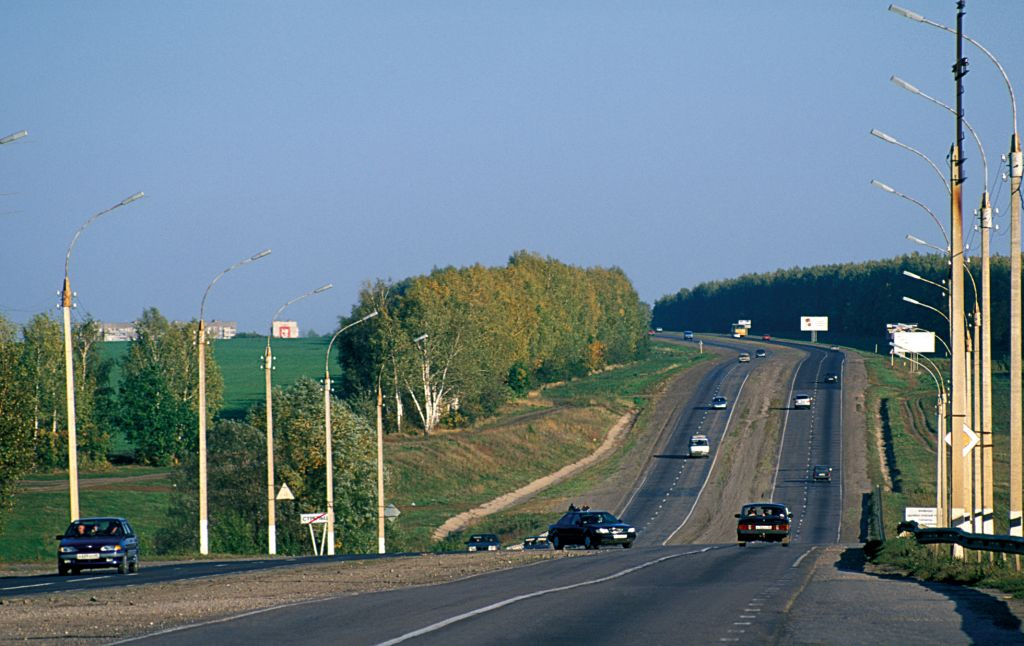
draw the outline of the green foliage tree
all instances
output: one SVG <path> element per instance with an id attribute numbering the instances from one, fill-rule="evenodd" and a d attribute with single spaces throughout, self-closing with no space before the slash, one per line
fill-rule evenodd
<path id="1" fill-rule="evenodd" d="M 136 459 L 146 464 L 161 465 L 180 463 L 186 455 L 196 451 L 198 427 L 198 354 L 196 350 L 198 323 L 170 323 L 154 308 L 145 310 L 136 324 L 137 339 L 131 341 L 122 365 L 122 376 L 119 388 L 119 426 L 136 448 Z M 210 344 L 206 354 L 207 412 L 211 420 L 222 404 L 223 381 Z"/>
<path id="2" fill-rule="evenodd" d="M 249 411 L 246 422 L 219 420 L 208 434 L 210 537 L 213 552 L 258 553 L 267 549 L 265 406 L 261 402 Z M 286 389 L 275 388 L 273 393 L 275 480 L 277 487 L 286 482 L 295 496 L 295 501 L 278 501 L 276 505 L 277 547 L 281 554 L 309 553 L 308 529 L 300 525 L 299 514 L 326 511 L 326 474 L 323 390 L 318 383 L 305 377 Z M 344 552 L 365 552 L 375 549 L 376 470 L 375 434 L 364 419 L 352 413 L 343 401 L 332 400 L 332 427 L 337 548 Z M 167 533 L 160 548 L 166 551 L 186 551 L 196 548 L 198 532 L 198 487 L 194 456 L 187 455 L 176 477 L 171 513 L 174 529 Z"/>
<path id="3" fill-rule="evenodd" d="M 4 527 L 4 517 L 13 505 L 14 494 L 19 478 L 33 466 L 32 434 L 33 414 L 33 400 L 29 383 L 30 374 L 23 360 L 23 351 L 16 339 L 16 327 L 0 315 L 0 532 Z"/>
<path id="4" fill-rule="evenodd" d="M 48 316 L 40 314 L 33 317 L 22 331 L 23 340 L 22 347 L 23 360 L 27 371 L 27 384 L 32 388 L 33 412 L 33 446 L 36 465 L 41 468 L 58 468 L 67 462 L 66 417 L 63 341 L 61 323 Z"/>
<path id="5" fill-rule="evenodd" d="M 364 288 L 359 303 L 345 323 L 376 309 L 381 315 L 357 332 L 342 340 L 343 389 L 348 396 L 366 401 L 379 384 L 391 393 L 390 419 L 399 426 L 405 409 L 414 410 L 421 428 L 428 433 L 441 422 L 454 427 L 494 412 L 503 402 L 536 384 L 571 378 L 639 357 L 648 351 L 647 327 L 649 313 L 621 269 L 582 269 L 520 251 L 502 268 L 488 268 L 478 265 L 462 268 L 447 267 L 391 285 L 380 283 Z"/>

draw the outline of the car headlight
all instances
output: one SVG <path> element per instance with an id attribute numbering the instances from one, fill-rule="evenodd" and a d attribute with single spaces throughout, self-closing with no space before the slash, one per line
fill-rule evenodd
<path id="1" fill-rule="evenodd" d="M 59 553 L 65 554 L 68 553 L 74 553 L 78 550 L 74 547 L 68 546 L 60 546 L 59 549 Z"/>
<path id="2" fill-rule="evenodd" d="M 118 552 L 122 550 L 122 545 L 105 545 L 100 548 L 100 552 Z"/>
<path id="3" fill-rule="evenodd" d="M 605 534 L 609 533 L 609 530 L 606 528 L 597 528 L 597 530 L 596 531 L 601 534 Z"/>
<path id="4" fill-rule="evenodd" d="M 627 529 L 627 533 L 635 533 L 636 531 L 636 529 L 634 527 L 630 527 Z"/>

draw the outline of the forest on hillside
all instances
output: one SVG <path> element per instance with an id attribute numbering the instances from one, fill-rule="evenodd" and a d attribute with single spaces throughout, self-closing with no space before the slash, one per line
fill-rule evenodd
<path id="1" fill-rule="evenodd" d="M 948 342 L 948 324 L 940 314 L 902 300 L 906 296 L 946 311 L 946 294 L 943 288 L 903 275 L 906 270 L 935 283 L 948 284 L 949 266 L 945 255 L 915 253 L 890 259 L 777 270 L 769 273 L 743 275 L 736 278 L 703 283 L 659 299 L 653 307 L 653 325 L 670 330 L 729 331 L 731 324 L 741 319 L 751 319 L 754 333 L 794 338 L 800 336 L 799 319 L 803 316 L 828 316 L 830 330 L 820 338 L 862 347 L 886 346 L 886 323 L 914 323 L 938 333 Z M 1007 355 L 1009 348 L 1009 260 L 998 255 L 991 260 L 991 321 L 993 354 L 997 357 Z M 981 290 L 981 265 L 978 258 L 971 258 L 967 268 Z M 965 304 L 972 311 L 975 301 L 972 280 L 969 276 L 965 282 Z"/>

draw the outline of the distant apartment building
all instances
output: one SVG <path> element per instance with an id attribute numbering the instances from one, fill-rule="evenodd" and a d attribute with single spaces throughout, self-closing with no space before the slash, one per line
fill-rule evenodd
<path id="1" fill-rule="evenodd" d="M 128 341 L 137 339 L 137 335 L 134 323 L 101 323 L 103 341 Z M 224 321 L 214 320 L 206 323 L 207 339 L 231 339 L 237 335 L 237 323 L 233 321 Z M 184 322 L 174 321 L 174 325 L 184 325 Z"/>
<path id="2" fill-rule="evenodd" d="M 272 333 L 274 338 L 298 338 L 299 332 L 297 321 L 273 321 L 273 326 Z"/>
<path id="3" fill-rule="evenodd" d="M 101 328 L 103 341 L 127 341 L 134 340 L 137 336 L 134 323 L 101 323 Z"/>
<path id="4" fill-rule="evenodd" d="M 237 322 L 233 321 L 222 321 L 214 320 L 206 323 L 207 338 L 212 339 L 229 339 L 234 338 L 237 334 Z"/>

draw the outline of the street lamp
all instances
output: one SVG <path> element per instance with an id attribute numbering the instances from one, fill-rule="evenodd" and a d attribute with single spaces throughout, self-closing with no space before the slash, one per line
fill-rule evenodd
<path id="1" fill-rule="evenodd" d="M 264 357 L 265 383 L 267 474 L 268 530 L 268 555 L 276 555 L 276 518 L 274 484 L 273 424 L 272 401 L 272 385 L 271 372 L 273 368 L 273 357 L 271 351 L 271 339 L 273 335 L 273 324 L 287 307 L 303 299 L 330 290 L 334 286 L 330 283 L 305 293 L 287 302 L 278 309 L 272 318 Z"/>
<path id="2" fill-rule="evenodd" d="M 1012 127 L 1009 155 L 1011 185 L 1010 200 L 1010 399 L 1009 417 L 1010 437 L 1010 492 L 1009 529 L 1011 535 L 1024 536 L 1024 469 L 1022 463 L 1022 450 L 1024 439 L 1022 400 L 1021 237 L 1021 180 L 1024 173 L 1024 155 L 1021 150 L 1017 126 L 1017 109 L 1013 87 L 1005 70 L 997 58 L 983 45 L 962 32 L 960 19 L 962 11 L 958 13 L 958 29 L 956 30 L 895 5 L 890 5 L 889 10 L 909 19 L 940 29 L 974 45 L 996 66 L 1006 86 L 1010 100 Z M 986 534 L 994 532 L 992 478 L 991 409 L 987 406 L 982 447 L 985 472 L 983 482 L 984 524 Z M 986 333 L 983 360 L 990 361 L 990 335 Z M 990 387 L 986 387 L 985 402 L 990 402 Z M 990 317 L 986 311 L 982 316 L 987 326 Z M 983 220 L 986 205 L 982 203 Z M 986 297 L 985 308 L 990 303 Z M 985 374 L 991 374 L 989 366 Z M 987 282 L 983 276 L 983 284 Z"/>
<path id="3" fill-rule="evenodd" d="M 909 303 L 920 306 L 933 311 L 938 314 L 949 323 L 950 319 L 946 314 L 937 308 L 907 296 L 903 296 L 902 300 Z"/>
<path id="4" fill-rule="evenodd" d="M 78 478 L 77 473 L 77 448 L 73 360 L 70 312 L 73 294 L 70 287 L 69 274 L 70 257 L 74 246 L 82 232 L 93 222 L 103 215 L 144 197 L 143 193 L 139 192 L 106 209 L 91 216 L 75 233 L 70 243 L 66 254 L 64 280 L 61 295 L 61 302 L 63 321 L 68 437 L 68 463 L 71 521 L 79 518 Z"/>
<path id="5" fill-rule="evenodd" d="M 28 135 L 27 130 L 23 130 L 0 138 L 0 145 L 7 144 L 22 138 Z"/>
<path id="6" fill-rule="evenodd" d="M 949 238 L 945 229 L 935 214 L 925 205 L 919 201 L 877 180 L 871 180 L 871 184 L 887 192 L 895 195 L 913 203 L 927 212 L 939 228 L 942 233 L 947 244 L 949 244 Z M 949 250 L 939 250 L 943 253 L 949 254 Z M 913 239 L 915 242 L 917 239 Z"/>
<path id="7" fill-rule="evenodd" d="M 938 166 L 926 155 L 917 149 L 906 144 L 883 132 L 876 129 L 871 129 L 870 134 L 888 143 L 895 145 L 911 152 L 924 160 L 931 166 L 945 186 L 948 194 L 950 191 L 949 182 L 942 173 Z"/>
<path id="8" fill-rule="evenodd" d="M 329 371 L 329 363 L 331 351 L 334 341 L 346 330 L 378 315 L 378 311 L 375 310 L 369 314 L 339 329 L 333 336 L 328 345 L 325 361 L 324 396 L 325 422 L 326 486 L 327 514 L 327 527 L 328 541 L 327 554 L 331 556 L 335 555 L 334 499 L 333 492 L 333 451 L 331 413 L 330 401 L 331 383 Z"/>
<path id="9" fill-rule="evenodd" d="M 209 284 L 204 292 L 201 303 L 197 334 L 198 354 L 199 388 L 199 517 L 200 543 L 200 554 L 205 555 L 209 554 L 208 525 L 206 431 L 207 424 L 206 395 L 205 350 L 206 341 L 204 317 L 205 302 L 210 290 L 217 281 L 228 272 L 271 254 L 271 249 L 266 249 L 256 254 L 238 262 L 219 273 Z"/>
<path id="10" fill-rule="evenodd" d="M 907 359 L 919 367 L 924 368 L 933 379 L 937 390 L 937 415 L 936 426 L 937 430 L 936 459 L 936 503 L 938 520 L 943 525 L 948 525 L 949 521 L 946 517 L 948 491 L 946 483 L 946 446 L 945 439 L 946 393 L 941 373 L 931 360 L 926 357 L 921 357 L 927 360 L 927 365 L 908 355 Z"/>

